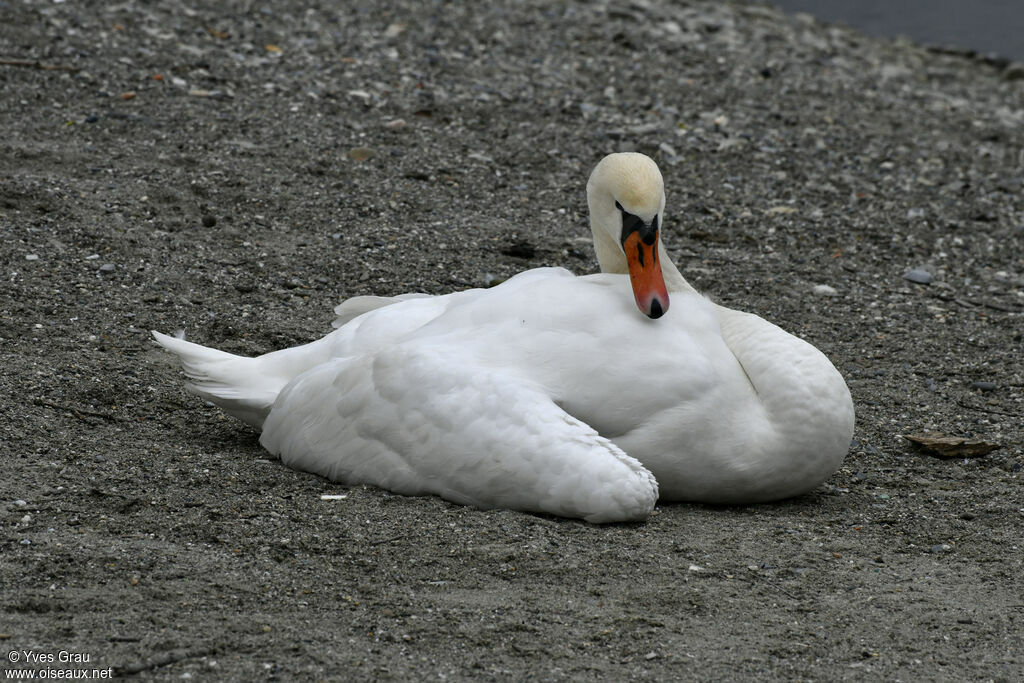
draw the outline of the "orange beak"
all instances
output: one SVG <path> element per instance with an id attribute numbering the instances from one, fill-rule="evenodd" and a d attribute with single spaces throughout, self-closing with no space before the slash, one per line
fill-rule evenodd
<path id="1" fill-rule="evenodd" d="M 655 229 L 653 242 L 649 243 L 642 238 L 639 231 L 631 232 L 622 243 L 627 260 L 629 275 L 636 303 L 641 312 L 653 319 L 659 318 L 667 312 L 669 305 L 669 299 L 660 264 L 658 260 L 658 234 Z"/>

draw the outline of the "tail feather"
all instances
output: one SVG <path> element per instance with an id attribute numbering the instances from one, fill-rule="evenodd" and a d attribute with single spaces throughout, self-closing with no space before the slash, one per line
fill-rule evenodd
<path id="1" fill-rule="evenodd" d="M 178 356 L 185 375 L 191 380 L 186 386 L 189 391 L 219 406 L 229 414 L 257 428 L 261 427 L 275 400 L 287 380 L 261 371 L 259 358 L 250 358 L 239 356 L 153 331 L 153 336 L 160 345 Z"/>

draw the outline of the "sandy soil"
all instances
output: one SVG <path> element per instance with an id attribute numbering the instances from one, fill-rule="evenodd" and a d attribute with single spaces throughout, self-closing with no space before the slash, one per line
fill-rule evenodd
<path id="1" fill-rule="evenodd" d="M 158 680 L 469 680 L 1020 680 L 1024 666 L 1024 373 L 1021 356 L 1024 304 L 1024 84 L 1013 67 L 871 39 L 757 6 L 703 2 L 445 4 L 288 2 L 55 3 L 49 0 L 0 0 L 0 59 L 31 62 L 0 65 L 0 392 L 0 652 L 88 655 L 88 663 L 33 665 L 29 668 L 96 668 Z M 371 488 L 346 488 L 281 466 L 258 447 L 257 434 L 183 392 L 179 370 L 149 339 L 148 330 L 186 330 L 192 340 L 251 355 L 314 339 L 329 330 L 332 306 L 352 295 L 453 291 L 544 264 L 593 271 L 583 192 L 587 172 L 603 154 L 624 148 L 654 155 L 665 173 L 669 197 L 667 243 L 691 282 L 725 305 L 760 314 L 821 347 L 848 379 L 859 415 L 855 440 L 843 468 L 811 496 L 748 508 L 662 505 L 646 524 L 603 527 L 506 511 L 479 512 L 430 498 L 409 499 Z M 982 439 L 1002 446 L 983 458 L 941 460 L 914 451 L 900 435 L 926 430 Z M 929 272 L 929 285 L 903 279 L 912 268 Z"/>

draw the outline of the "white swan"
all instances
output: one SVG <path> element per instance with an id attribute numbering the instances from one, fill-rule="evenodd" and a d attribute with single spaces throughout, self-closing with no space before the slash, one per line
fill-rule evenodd
<path id="1" fill-rule="evenodd" d="M 435 494 L 462 504 L 536 511 L 600 522 L 644 519 L 658 500 L 749 504 L 807 493 L 838 469 L 853 434 L 854 412 L 847 385 L 829 360 L 811 345 L 756 316 L 717 306 L 696 292 L 673 265 L 658 237 L 665 203 L 662 177 L 654 161 L 641 154 L 612 154 L 598 164 L 586 185 L 594 243 L 603 274 L 578 277 L 558 267 L 524 271 L 498 286 L 438 296 L 358 297 L 337 307 L 336 330 L 317 342 L 245 359 L 154 332 L 157 342 L 179 356 L 193 392 L 262 430 L 261 444 L 289 466 L 349 484 L 368 483 L 409 495 Z"/>

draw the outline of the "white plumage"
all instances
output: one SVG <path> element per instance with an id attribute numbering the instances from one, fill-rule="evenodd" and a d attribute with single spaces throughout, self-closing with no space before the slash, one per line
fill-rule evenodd
<path id="1" fill-rule="evenodd" d="M 660 175 L 652 160 L 634 153 L 605 157 L 591 176 L 588 193 L 595 243 L 603 274 L 577 277 L 558 267 L 529 270 L 494 288 L 439 296 L 359 297 L 337 307 L 339 329 L 314 343 L 246 359 L 156 333 L 156 340 L 179 356 L 194 392 L 262 430 L 261 443 L 287 465 L 345 483 L 368 483 L 409 495 L 435 494 L 462 504 L 536 511 L 600 522 L 643 519 L 660 499 L 732 503 L 760 502 L 797 495 L 816 487 L 839 467 L 852 436 L 854 415 L 847 384 L 819 350 L 760 318 L 715 305 L 692 289 L 671 263 L 656 237 L 665 204 Z M 646 257 L 630 252 L 640 241 L 626 239 L 631 225 L 655 240 Z M 658 294 L 662 270 L 667 296 Z"/>

